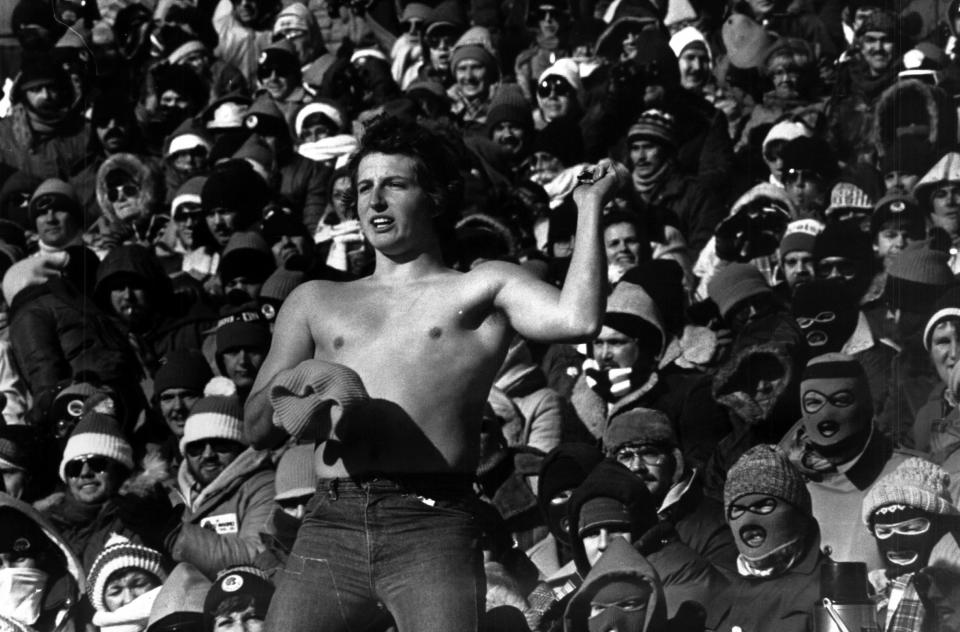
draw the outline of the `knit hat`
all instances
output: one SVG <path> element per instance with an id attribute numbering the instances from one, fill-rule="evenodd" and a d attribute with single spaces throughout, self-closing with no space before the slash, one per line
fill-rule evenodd
<path id="1" fill-rule="evenodd" d="M 261 132 L 270 135 L 278 135 L 289 134 L 289 130 L 285 116 L 274 99 L 266 92 L 262 92 L 251 104 L 244 118 L 244 125 L 248 130 Z"/>
<path id="2" fill-rule="evenodd" d="M 583 160 L 585 151 L 581 129 L 575 118 L 569 117 L 560 117 L 549 122 L 546 127 L 538 131 L 534 139 L 533 151 L 541 151 L 549 154 L 559 159 L 563 166 L 568 167 L 578 164 Z"/>
<path id="3" fill-rule="evenodd" d="M 925 349 L 929 350 L 931 336 L 936 325 L 946 318 L 955 318 L 960 319 L 960 286 L 954 285 L 942 294 L 935 304 L 933 313 L 927 321 L 923 334 L 923 342 Z"/>
<path id="4" fill-rule="evenodd" d="M 785 501 L 809 515 L 812 515 L 811 498 L 801 474 L 791 463 L 781 448 L 773 445 L 760 444 L 751 448 L 738 459 L 728 472 L 724 488 L 724 517 L 729 516 L 730 505 L 739 498 L 751 494 L 761 494 L 773 496 Z"/>
<path id="5" fill-rule="evenodd" d="M 190 390 L 199 393 L 203 392 L 204 387 L 213 376 L 211 369 L 203 355 L 198 350 L 183 349 L 170 351 L 161 361 L 161 365 L 154 376 L 154 392 L 158 395 L 169 389 L 177 388 Z"/>
<path id="6" fill-rule="evenodd" d="M 277 16 L 274 22 L 273 29 L 273 34 L 278 34 L 293 30 L 297 30 L 308 32 L 312 29 L 308 20 L 309 10 L 303 3 L 296 2 L 285 7 Z"/>
<path id="7" fill-rule="evenodd" d="M 785 120 L 773 125 L 768 132 L 763 141 L 762 146 L 764 149 L 770 143 L 774 141 L 781 140 L 788 142 L 796 138 L 803 137 L 811 137 L 813 133 L 809 126 L 802 122 L 790 120 Z"/>
<path id="8" fill-rule="evenodd" d="M 939 250 L 932 249 L 927 242 L 911 242 L 900 252 L 894 255 L 887 270 L 887 283 L 883 294 L 894 300 L 897 307 L 912 312 L 922 312 L 932 304 L 954 280 L 949 264 L 949 254 Z"/>
<path id="9" fill-rule="evenodd" d="M 911 457 L 902 462 L 895 470 L 882 477 L 869 489 L 862 502 L 862 520 L 865 525 L 870 526 L 874 512 L 884 506 L 896 504 L 912 507 L 933 515 L 952 516 L 960 516 L 960 511 L 952 500 L 949 489 L 950 483 L 950 476 L 943 468 L 923 458 Z"/>
<path id="10" fill-rule="evenodd" d="M 203 606 L 204 614 L 211 619 L 219 606 L 227 598 L 238 596 L 253 598 L 255 612 L 258 617 L 264 618 L 275 588 L 258 568 L 251 566 L 236 566 L 221 571 L 206 596 Z"/>
<path id="11" fill-rule="evenodd" d="M 205 83 L 196 73 L 193 69 L 185 65 L 179 65 L 161 64 L 152 70 L 156 87 L 156 94 L 161 95 L 167 91 L 172 91 L 197 105 L 198 109 L 207 103 L 209 96 L 209 92 Z"/>
<path id="12" fill-rule="evenodd" d="M 88 573 L 87 591 L 92 605 L 98 611 L 105 611 L 104 594 L 107 583 L 113 574 L 119 571 L 132 568 L 139 569 L 154 576 L 161 584 L 168 577 L 162 566 L 162 557 L 160 552 L 142 545 L 133 543 L 126 537 L 113 532 L 107 541 L 103 549 L 95 559 Z"/>
<path id="13" fill-rule="evenodd" d="M 73 422 L 77 421 L 83 414 L 86 400 L 90 397 L 102 392 L 91 383 L 79 382 L 70 385 L 59 392 L 51 405 L 48 415 L 48 419 L 55 423 L 62 420 Z"/>
<path id="14" fill-rule="evenodd" d="M 195 176 L 182 184 L 175 192 L 170 205 L 170 214 L 172 220 L 177 220 L 180 207 L 185 204 L 194 204 L 200 206 L 202 205 L 202 193 L 203 187 L 207 180 L 207 176 Z"/>
<path id="15" fill-rule="evenodd" d="M 491 84 L 499 80 L 499 66 L 495 55 L 489 30 L 482 26 L 474 26 L 466 31 L 457 41 L 451 53 L 450 64 L 451 70 L 455 70 L 460 61 L 470 59 L 480 62 L 487 70 L 487 82 Z"/>
<path id="16" fill-rule="evenodd" d="M 725 22 L 722 28 L 722 39 L 731 64 L 737 68 L 746 69 L 758 67 L 764 59 L 766 50 L 772 45 L 776 38 L 760 24 L 746 15 L 739 13 L 733 13 Z"/>
<path id="17" fill-rule="evenodd" d="M 51 198 L 56 199 L 55 209 L 68 211 L 76 220 L 81 217 L 82 211 L 78 196 L 73 186 L 62 180 L 55 178 L 51 178 L 42 182 L 33 193 L 30 199 L 29 206 L 30 219 L 34 222 L 41 213 L 40 204 L 41 198 Z"/>
<path id="18" fill-rule="evenodd" d="M 818 174 L 825 180 L 830 181 L 835 177 L 839 171 L 834 153 L 825 140 L 815 137 L 801 136 L 787 142 L 784 146 L 781 153 L 784 174 L 789 170 L 811 170 Z"/>
<path id="19" fill-rule="evenodd" d="M 306 280 L 306 276 L 304 272 L 297 270 L 290 270 L 283 268 L 277 268 L 264 283 L 260 293 L 260 299 L 274 301 L 278 303 L 282 303 L 296 287 Z"/>
<path id="20" fill-rule="evenodd" d="M 460 2 L 456 0 L 444 0 L 433 8 L 426 31 L 428 34 L 432 30 L 443 25 L 452 26 L 458 28 L 463 28 L 467 26 L 467 19 Z"/>
<path id="21" fill-rule="evenodd" d="M 598 496 L 585 501 L 580 510 L 579 522 L 577 526 L 578 534 L 582 537 L 588 530 L 602 527 L 613 528 L 620 527 L 625 531 L 630 531 L 632 524 L 632 516 L 625 504 L 613 498 Z"/>
<path id="22" fill-rule="evenodd" d="M 813 253 L 817 236 L 824 230 L 824 225 L 819 221 L 812 219 L 804 219 L 802 220 L 797 220 L 788 224 L 780 243 L 779 250 L 780 257 L 783 258 L 787 253 L 799 251 Z"/>
<path id="23" fill-rule="evenodd" d="M 867 194 L 859 187 L 855 184 L 850 182 L 841 181 L 834 185 L 831 191 L 830 204 L 825 211 L 825 216 L 830 217 L 835 211 L 843 209 L 856 209 L 869 214 L 873 209 L 873 202 Z"/>
<path id="24" fill-rule="evenodd" d="M 702 32 L 693 26 L 686 26 L 672 35 L 669 41 L 669 45 L 678 59 L 681 55 L 683 51 L 690 47 L 694 47 L 704 49 L 712 64 L 713 60 L 712 52 Z"/>
<path id="25" fill-rule="evenodd" d="M 529 133 L 533 130 L 534 124 L 531 105 L 524 95 L 518 84 L 501 84 L 491 100 L 486 120 L 487 137 L 491 135 L 496 126 L 502 122 L 507 121 L 517 124 Z"/>
<path id="26" fill-rule="evenodd" d="M 232 92 L 221 97 L 207 106 L 201 114 L 201 118 L 207 129 L 235 129 L 244 127 L 244 118 L 252 102 L 250 97 L 242 93 Z"/>
<path id="27" fill-rule="evenodd" d="M 265 182 L 269 182 L 276 166 L 276 154 L 273 148 L 258 134 L 251 134 L 232 156 L 235 159 L 245 160 L 249 163 Z"/>
<path id="28" fill-rule="evenodd" d="M 134 467 L 132 447 L 122 433 L 118 422 L 113 417 L 95 412 L 89 412 L 81 418 L 71 434 L 65 446 L 59 469 L 60 479 L 67 483 L 65 468 L 67 463 L 77 458 L 89 455 L 105 456 L 121 464 L 128 470 L 132 471 Z"/>
<path id="29" fill-rule="evenodd" d="M 51 54 L 45 53 L 24 54 L 20 72 L 15 83 L 15 95 L 19 98 L 23 91 L 45 84 L 58 84 L 64 86 L 69 86 L 69 79 L 62 67 Z"/>
<path id="30" fill-rule="evenodd" d="M 269 348 L 271 339 L 270 331 L 267 323 L 259 311 L 255 311 L 248 305 L 232 309 L 228 308 L 219 320 L 216 329 L 216 361 L 221 373 L 225 373 L 222 364 L 222 355 L 228 351 L 241 348 L 256 349 L 266 352 Z"/>
<path id="31" fill-rule="evenodd" d="M 658 335 L 658 355 L 663 352 L 667 336 L 664 330 L 659 310 L 650 295 L 639 285 L 623 279 L 616 285 L 608 298 L 603 323 L 633 338 L 644 338 L 654 335 Z"/>
<path id="32" fill-rule="evenodd" d="M 675 448 L 679 447 L 679 441 L 669 419 L 662 411 L 644 408 L 636 408 L 617 415 L 610 420 L 603 432 L 602 443 L 607 454 L 611 455 L 624 445 L 633 444 L 652 444 L 664 447 Z"/>
<path id="33" fill-rule="evenodd" d="M 771 289 L 763 275 L 755 266 L 745 263 L 732 263 L 719 269 L 709 282 L 707 290 L 709 298 L 717 305 L 722 316 L 726 318 L 734 308 L 747 299 L 760 295 L 772 293 Z"/>
<path id="34" fill-rule="evenodd" d="M 183 437 L 179 440 L 179 447 L 181 454 L 185 454 L 186 446 L 193 442 L 205 439 L 226 439 L 245 445 L 242 428 L 243 420 L 243 410 L 236 397 L 215 395 L 201 398 L 194 406 L 185 424 Z"/>
<path id="35" fill-rule="evenodd" d="M 369 397 L 361 379 L 353 370 L 342 365 L 318 360 L 305 360 L 293 368 L 282 371 L 276 375 L 269 390 L 269 399 L 274 411 L 274 424 L 281 427 L 291 436 L 299 438 L 315 423 L 321 424 L 316 435 L 316 441 L 323 441 L 335 434 L 339 420 L 368 401 Z"/>
<path id="36" fill-rule="evenodd" d="M 298 444 L 285 451 L 277 465 L 275 481 L 275 500 L 277 501 L 311 495 L 316 491 L 317 483 L 317 476 L 315 471 L 314 444 Z"/>
<path id="37" fill-rule="evenodd" d="M 173 570 L 163 585 L 151 610 L 148 632 L 183 630 L 206 629 L 203 619 L 203 603 L 211 583 L 197 568 L 188 563 L 180 563 Z"/>
<path id="38" fill-rule="evenodd" d="M 295 118 L 294 125 L 295 134 L 299 137 L 304 125 L 308 118 L 316 116 L 323 116 L 334 128 L 333 133 L 340 133 L 349 132 L 348 123 L 345 112 L 336 104 L 331 101 L 320 100 L 305 104 L 298 112 Z"/>
<path id="39" fill-rule="evenodd" d="M 863 263 L 871 260 L 872 254 L 869 236 L 863 232 L 860 228 L 849 223 L 834 223 L 828 224 L 817 237 L 814 249 L 814 258 L 818 261 L 831 257 L 842 257 Z"/>
<path id="40" fill-rule="evenodd" d="M 627 139 L 631 141 L 637 139 L 650 139 L 664 144 L 671 148 L 676 147 L 676 122 L 673 114 L 657 109 L 648 109 L 641 114 L 639 118 L 629 129 Z"/>
<path id="41" fill-rule="evenodd" d="M 191 55 L 198 52 L 205 53 L 210 51 L 206 45 L 197 37 L 192 36 L 192 34 L 188 34 L 184 41 L 177 43 L 169 52 L 166 57 L 166 61 L 171 64 L 178 64 Z"/>
<path id="42" fill-rule="evenodd" d="M 876 205 L 873 210 L 870 227 L 872 235 L 876 236 L 886 223 L 895 222 L 902 229 L 908 230 L 912 239 L 922 240 L 925 234 L 926 226 L 925 216 L 916 201 L 912 196 L 894 192 L 883 197 Z"/>
<path id="43" fill-rule="evenodd" d="M 581 78 L 579 72 L 579 66 L 572 58 L 561 58 L 541 73 L 537 83 L 541 83 L 550 77 L 558 77 L 562 79 L 576 92 L 578 100 L 582 103 L 583 97 L 583 87 Z"/>
<path id="44" fill-rule="evenodd" d="M 270 247 L 260 233 L 253 231 L 241 231 L 233 234 L 228 241 L 221 256 L 217 272 L 221 280 L 226 283 L 239 277 L 244 277 L 253 282 L 264 282 L 275 269 L 275 260 Z"/>
<path id="45" fill-rule="evenodd" d="M 266 184 L 249 163 L 243 160 L 231 160 L 214 168 L 208 176 L 201 190 L 201 202 L 204 211 L 208 213 L 220 207 L 238 212 L 237 222 L 239 230 L 244 230 L 258 220 L 263 209 L 269 199 L 270 191 Z"/>
<path id="46" fill-rule="evenodd" d="M 896 37 L 899 27 L 899 20 L 897 16 L 891 12 L 880 10 L 873 10 L 864 19 L 856 32 L 856 36 L 861 36 L 866 33 L 871 32 L 881 32 L 891 37 Z"/>
<path id="47" fill-rule="evenodd" d="M 301 77 L 301 67 L 300 60 L 292 42 L 284 38 L 271 44 L 260 53 L 257 60 L 259 73 L 265 69 L 276 69 L 284 76 L 294 76 L 294 83 L 300 83 Z"/>

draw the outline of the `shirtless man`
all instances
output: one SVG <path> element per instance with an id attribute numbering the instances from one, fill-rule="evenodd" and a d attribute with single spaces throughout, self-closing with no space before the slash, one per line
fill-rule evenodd
<path id="1" fill-rule="evenodd" d="M 338 440 L 321 443 L 317 450 L 318 491 L 310 504 L 268 614 L 266 630 L 335 632 L 367 629 L 389 610 L 401 632 L 456 632 L 477 630 L 485 593 L 477 523 L 468 506 L 478 459 L 481 416 L 490 387 L 515 331 L 532 340 L 588 340 L 599 331 L 605 302 L 605 262 L 599 226 L 603 206 L 620 180 L 609 162 L 596 166 L 592 183 L 580 185 L 574 194 L 579 211 L 577 244 L 563 290 L 559 291 L 512 264 L 493 261 L 461 274 L 444 266 L 435 221 L 445 210 L 447 193 L 457 175 L 454 161 L 438 137 L 418 127 L 402 127 L 388 119 L 371 127 L 352 161 L 361 229 L 377 253 L 374 275 L 349 283 L 313 282 L 299 286 L 286 300 L 278 316 L 274 341 L 246 403 L 245 426 L 249 440 L 257 448 L 274 447 L 285 435 L 272 425 L 268 389 L 277 373 L 313 358 L 346 365 L 361 377 L 372 400 L 361 411 L 339 420 Z"/>

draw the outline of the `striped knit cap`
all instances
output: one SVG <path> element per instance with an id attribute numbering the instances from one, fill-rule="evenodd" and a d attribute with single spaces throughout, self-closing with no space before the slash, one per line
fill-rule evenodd
<path id="1" fill-rule="evenodd" d="M 638 119 L 630 128 L 628 132 L 628 140 L 645 138 L 659 141 L 670 147 L 675 147 L 677 142 L 676 135 L 676 120 L 672 114 L 658 109 L 648 109 L 642 113 Z"/>
<path id="2" fill-rule="evenodd" d="M 192 442 L 205 439 L 227 439 L 245 444 L 242 429 L 243 410 L 236 397 L 215 395 L 202 398 L 194 405 L 184 427 L 184 434 L 179 443 L 180 452 L 184 455 L 186 446 Z"/>
<path id="3" fill-rule="evenodd" d="M 114 533 L 107 541 L 105 547 L 96 558 L 89 571 L 87 590 L 91 603 L 97 611 L 105 612 L 104 594 L 107 583 L 113 574 L 121 570 L 133 568 L 142 570 L 156 577 L 161 585 L 166 579 L 167 575 L 162 566 L 162 556 L 158 551 L 139 544 L 134 544 L 124 536 Z"/>
<path id="4" fill-rule="evenodd" d="M 788 502 L 808 515 L 812 515 L 811 498 L 800 473 L 789 461 L 785 453 L 778 446 L 762 444 L 753 447 L 741 456 L 728 472 L 724 488 L 724 519 L 729 515 L 729 506 L 740 497 L 750 494 L 760 494 L 773 496 Z"/>
<path id="5" fill-rule="evenodd" d="M 83 416 L 73 431 L 66 444 L 59 469 L 60 479 L 66 482 L 65 466 L 69 461 L 88 455 L 104 456 L 113 459 L 132 471 L 134 467 L 132 447 L 122 433 L 118 422 L 111 416 L 97 412 L 90 412 Z"/>
<path id="6" fill-rule="evenodd" d="M 929 514 L 959 516 L 960 511 L 952 501 L 949 490 L 950 478 L 945 470 L 932 462 L 916 457 L 911 457 L 903 462 L 893 471 L 879 479 L 868 492 L 862 501 L 862 519 L 864 524 L 869 526 L 875 511 L 887 505 L 904 505 L 925 511 Z"/>

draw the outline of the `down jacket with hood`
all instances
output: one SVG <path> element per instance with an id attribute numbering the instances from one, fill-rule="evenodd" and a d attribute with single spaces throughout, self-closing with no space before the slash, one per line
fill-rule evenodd
<path id="1" fill-rule="evenodd" d="M 603 586 L 612 581 L 628 581 L 647 585 L 650 589 L 646 610 L 646 617 L 643 627 L 638 629 L 621 629 L 620 632 L 664 632 L 668 630 L 666 615 L 666 604 L 659 576 L 649 561 L 622 539 L 615 539 L 587 575 L 582 585 L 572 596 L 565 612 L 564 632 L 588 632 L 587 620 L 590 615 L 592 599 Z"/>
<path id="2" fill-rule="evenodd" d="M 873 144 L 882 155 L 894 150 L 894 145 L 904 133 L 920 138 L 928 144 L 935 155 L 941 155 L 955 146 L 957 138 L 957 119 L 950 95 L 942 89 L 917 80 L 898 81 L 882 92 L 874 107 L 874 123 L 872 133 Z"/>
<path id="3" fill-rule="evenodd" d="M 96 180 L 96 196 L 101 215 L 87 232 L 86 239 L 102 258 L 115 243 L 147 242 L 150 224 L 152 219 L 160 209 L 164 199 L 162 175 L 154 165 L 133 154 L 127 153 L 118 153 L 108 157 L 98 169 Z M 109 199 L 107 181 L 108 175 L 116 171 L 124 172 L 139 187 L 140 191 L 135 201 L 131 204 L 120 207 Z"/>
<path id="4" fill-rule="evenodd" d="M 650 563 L 661 577 L 668 617 L 673 617 L 684 602 L 691 601 L 705 604 L 713 594 L 727 585 L 728 581 L 719 570 L 686 545 L 680 542 L 670 523 L 659 521 L 656 511 L 655 502 L 642 481 L 619 463 L 606 461 L 599 464 L 572 494 L 568 508 L 571 533 L 578 534 L 581 510 L 587 501 L 599 497 L 615 499 L 623 504 L 631 517 L 631 543 Z M 587 576 L 591 569 L 582 540 L 577 534 L 571 540 L 574 563 L 581 577 Z"/>
<path id="5" fill-rule="evenodd" d="M 0 493 L 0 507 L 17 511 L 38 525 L 58 551 L 56 568 L 44 568 L 50 575 L 44 593 L 39 620 L 29 628 L 38 632 L 78 632 L 84 629 L 80 617 L 78 605 L 86 590 L 85 572 L 78 558 L 66 541 L 59 534 L 56 528 L 39 512 L 31 506 L 4 493 Z"/>
<path id="6" fill-rule="evenodd" d="M 180 495 L 186 505 L 181 526 L 168 538 L 167 547 L 175 561 L 191 563 L 209 577 L 214 577 L 217 572 L 229 566 L 252 564 L 265 547 L 259 534 L 267 529 L 274 506 L 274 473 L 269 451 L 258 451 L 250 448 L 238 455 L 213 482 L 200 490 L 186 462 L 181 463 L 177 481 Z"/>

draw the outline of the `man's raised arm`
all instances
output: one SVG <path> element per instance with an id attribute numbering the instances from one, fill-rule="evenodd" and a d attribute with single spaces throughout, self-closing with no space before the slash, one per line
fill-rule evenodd
<path id="1" fill-rule="evenodd" d="M 569 268 L 561 291 L 541 281 L 525 270 L 502 275 L 502 284 L 496 295 L 495 304 L 505 312 L 515 330 L 523 337 L 539 341 L 571 341 L 591 339 L 600 331 L 606 300 L 606 267 L 600 222 L 604 206 L 627 181 L 628 176 L 623 166 L 605 159 L 594 167 L 592 180 L 578 185 L 573 193 L 578 212 L 574 249 Z"/>
<path id="2" fill-rule="evenodd" d="M 314 283 L 298 286 L 285 300 L 276 320 L 270 350 L 260 369 L 245 405 L 244 416 L 244 432 L 246 440 L 254 447 L 259 449 L 276 447 L 286 436 L 286 432 L 273 425 L 273 410 L 269 400 L 269 388 L 277 374 L 313 357 L 315 346 L 309 320 L 310 310 L 315 308 L 313 297 Z"/>

